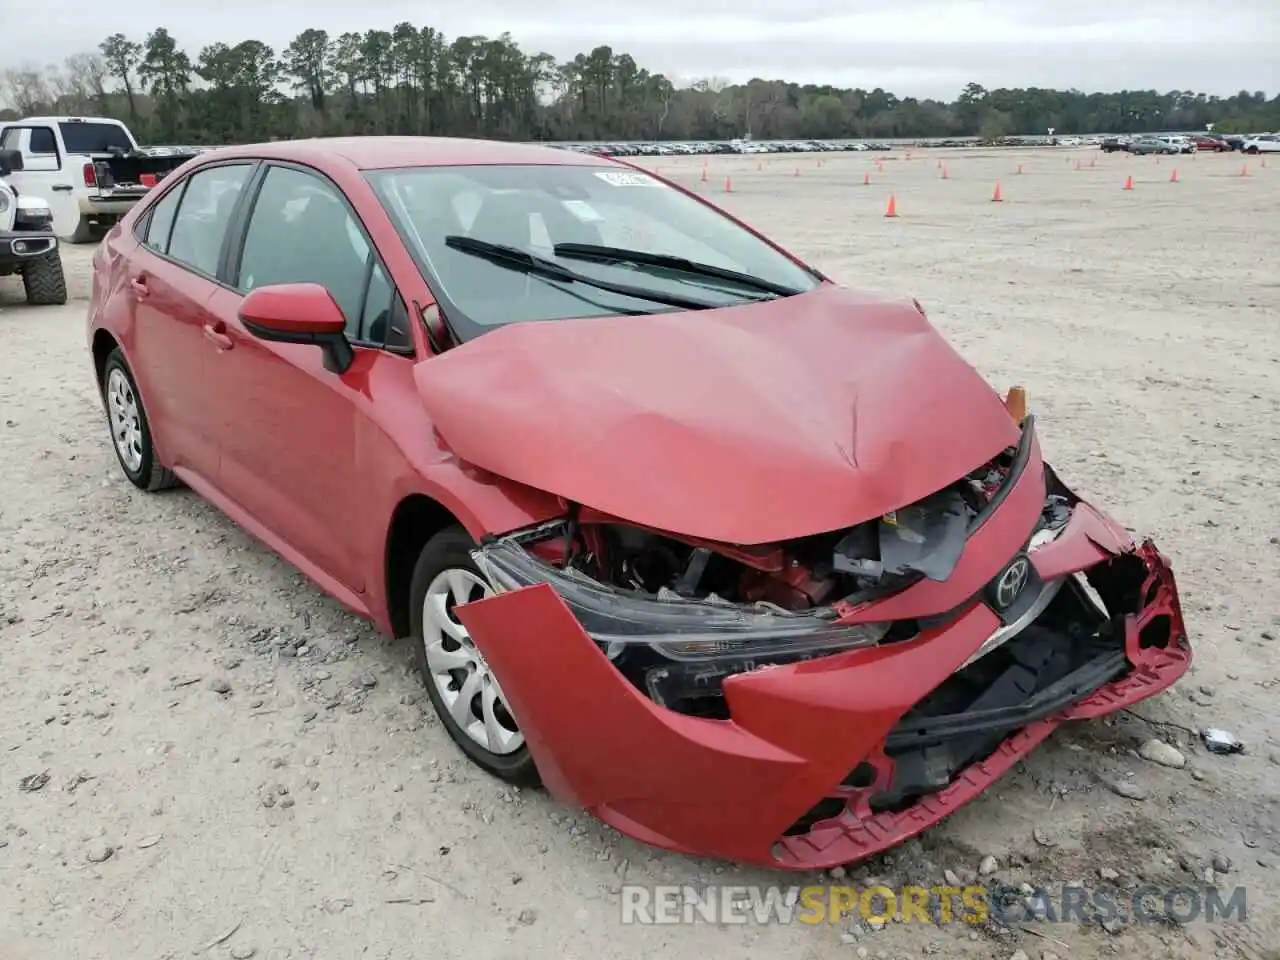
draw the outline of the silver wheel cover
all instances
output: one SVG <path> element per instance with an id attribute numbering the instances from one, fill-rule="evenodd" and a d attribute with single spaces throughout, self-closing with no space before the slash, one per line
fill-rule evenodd
<path id="1" fill-rule="evenodd" d="M 109 421 L 116 450 L 128 470 L 135 472 L 141 468 L 143 460 L 143 438 L 138 403 L 133 389 L 122 369 L 114 367 L 108 377 L 106 392 Z"/>

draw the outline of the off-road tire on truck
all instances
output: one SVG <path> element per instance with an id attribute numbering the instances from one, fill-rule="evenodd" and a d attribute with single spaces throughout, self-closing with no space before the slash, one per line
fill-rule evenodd
<path id="1" fill-rule="evenodd" d="M 65 277 L 59 251 L 56 247 L 52 251 L 32 258 L 22 264 L 22 277 L 27 303 L 33 305 L 61 305 L 66 303 L 68 298 Z"/>

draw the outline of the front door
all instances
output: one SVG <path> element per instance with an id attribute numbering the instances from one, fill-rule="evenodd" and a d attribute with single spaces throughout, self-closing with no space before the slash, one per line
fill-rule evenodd
<path id="1" fill-rule="evenodd" d="M 359 526 L 362 498 L 359 451 L 370 446 L 369 430 L 377 430 L 365 412 L 370 402 L 369 382 L 382 364 L 411 364 L 413 360 L 385 349 L 390 305 L 398 298 L 364 230 L 337 188 L 320 175 L 291 166 L 268 166 L 247 222 L 240 259 L 227 276 L 233 289 L 220 290 L 210 304 L 222 322 L 228 346 L 208 359 L 205 383 L 219 398 L 219 489 L 320 570 L 357 594 L 365 589 L 363 547 L 370 539 Z M 348 319 L 347 335 L 355 347 L 355 363 L 341 376 L 324 369 L 322 351 L 312 346 L 261 341 L 244 330 L 237 313 L 244 294 L 260 286 L 309 281 L 326 287 Z"/>

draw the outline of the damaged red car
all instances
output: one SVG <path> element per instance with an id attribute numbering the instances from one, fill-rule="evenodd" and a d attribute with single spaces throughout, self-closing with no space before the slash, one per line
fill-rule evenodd
<path id="1" fill-rule="evenodd" d="M 484 769 L 514 782 L 537 783 L 633 837 L 660 847 L 799 870 L 852 862 L 921 832 L 976 795 L 1064 722 L 1111 713 L 1161 691 L 1186 671 L 1192 657 L 1169 562 L 1074 494 L 1043 460 L 1035 423 L 1017 390 L 1003 397 L 943 340 L 914 301 L 883 301 L 845 289 L 688 190 L 616 160 L 545 148 L 456 140 L 366 138 L 282 143 L 208 151 L 173 173 L 110 232 L 95 257 L 88 337 L 115 450 L 127 478 L 146 491 L 184 483 L 383 631 L 412 638 L 430 699 L 456 745 Z"/>

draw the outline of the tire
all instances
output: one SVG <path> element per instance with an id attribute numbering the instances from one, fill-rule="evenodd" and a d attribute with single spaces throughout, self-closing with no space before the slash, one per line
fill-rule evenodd
<path id="1" fill-rule="evenodd" d="M 458 653 L 466 660 L 474 649 L 468 640 L 461 644 L 450 636 L 437 633 L 427 621 L 426 605 L 429 592 L 434 592 L 449 571 L 462 572 L 475 581 L 472 598 L 478 598 L 483 580 L 470 555 L 475 543 L 463 528 L 455 525 L 436 534 L 425 545 L 415 566 L 409 591 L 411 631 L 415 661 L 432 704 L 449 735 L 470 760 L 494 776 L 519 786 L 538 786 L 540 781 L 533 759 L 521 736 L 518 747 L 508 752 L 496 752 L 481 744 L 456 721 L 439 685 L 456 686 L 458 694 L 475 674 L 488 674 L 487 666 L 481 660 L 438 677 L 429 659 L 424 631 L 433 635 L 433 648 L 438 636 L 455 648 L 445 653 Z M 505 707 L 494 713 L 503 717 L 503 732 L 508 733 L 515 725 Z M 468 704 L 470 714 L 475 717 L 475 703 L 484 699 L 482 683 Z M 447 606 L 446 614 L 456 628 L 462 626 Z"/>
<path id="2" fill-rule="evenodd" d="M 81 217 L 78 222 L 76 227 L 72 233 L 68 238 L 69 242 L 75 244 L 81 244 L 89 242 L 94 239 L 95 229 L 93 225 L 87 218 Z"/>
<path id="3" fill-rule="evenodd" d="M 52 251 L 32 258 L 22 266 L 22 274 L 25 294 L 27 303 L 33 305 L 61 305 L 67 302 L 67 291 L 64 273 L 59 252 L 56 247 Z"/>
<path id="4" fill-rule="evenodd" d="M 154 492 L 177 486 L 181 483 L 174 474 L 158 462 L 144 406 L 133 376 L 119 348 L 115 348 L 108 356 L 103 369 L 101 390 L 113 447 L 120 465 L 127 478 L 138 488 L 148 492 Z M 117 440 L 117 423 L 112 409 L 118 409 L 122 418 L 132 421 L 134 428 L 130 433 L 128 444 Z M 136 458 L 121 451 L 122 446 L 135 450 Z M 126 391 L 132 403 L 123 395 L 115 395 L 120 391 Z"/>

